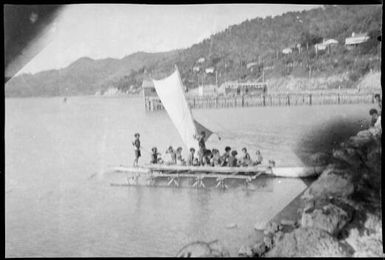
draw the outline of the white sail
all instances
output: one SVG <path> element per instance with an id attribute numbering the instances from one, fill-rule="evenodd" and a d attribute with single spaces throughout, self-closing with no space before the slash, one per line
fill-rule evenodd
<path id="1" fill-rule="evenodd" d="M 178 131 L 187 149 L 189 149 L 192 147 L 198 150 L 198 143 L 194 136 L 198 133 L 197 128 L 188 104 L 185 98 L 183 86 L 179 73 L 177 68 L 174 73 L 168 77 L 160 80 L 153 80 L 154 85 L 157 93 L 163 105 L 172 121 L 174 125 Z M 206 131 L 206 140 L 212 132 L 206 128 L 203 129 Z M 200 123 L 199 125 L 203 127 Z"/>

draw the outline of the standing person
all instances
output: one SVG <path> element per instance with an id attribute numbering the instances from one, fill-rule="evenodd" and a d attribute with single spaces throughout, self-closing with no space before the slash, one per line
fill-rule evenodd
<path id="1" fill-rule="evenodd" d="M 141 145 L 140 147 L 140 142 L 139 137 L 140 139 L 140 135 L 139 133 L 135 133 L 135 136 L 134 134 L 135 139 L 132 143 L 135 148 L 135 158 L 133 164 L 134 167 L 137 167 L 138 166 L 138 162 L 140 155 L 141 157 L 141 150 L 140 152 Z"/>
<path id="2" fill-rule="evenodd" d="M 194 138 L 198 140 L 199 149 L 198 154 L 200 164 L 203 165 L 204 163 L 204 155 L 206 148 L 205 143 L 205 139 L 206 135 L 204 131 L 202 131 L 200 135 L 194 135 Z"/>
<path id="3" fill-rule="evenodd" d="M 260 150 L 257 150 L 256 153 L 256 159 L 254 163 L 254 165 L 258 165 L 262 163 L 263 159 L 262 155 L 261 154 Z"/>
<path id="4" fill-rule="evenodd" d="M 382 109 L 382 103 L 380 94 L 375 94 L 375 96 L 374 97 L 377 104 L 377 111 L 379 115 L 381 115 Z"/>
<path id="5" fill-rule="evenodd" d="M 225 153 L 222 155 L 221 160 L 222 163 L 221 166 L 227 166 L 228 164 L 228 160 L 230 156 L 231 147 L 227 146 L 225 148 Z"/>
<path id="6" fill-rule="evenodd" d="M 243 156 L 241 160 L 241 165 L 243 166 L 247 166 L 251 165 L 251 159 L 249 153 L 248 154 L 247 150 L 246 147 L 242 148 Z"/>
<path id="7" fill-rule="evenodd" d="M 195 150 L 194 148 L 190 148 L 190 152 L 188 157 L 187 164 L 189 166 L 193 166 L 194 164 L 194 158 Z"/>

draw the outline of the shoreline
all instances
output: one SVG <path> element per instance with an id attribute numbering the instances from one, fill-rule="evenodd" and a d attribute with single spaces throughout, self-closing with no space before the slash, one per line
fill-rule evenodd
<path id="1" fill-rule="evenodd" d="M 369 94 L 382 93 L 382 89 L 374 88 L 367 88 L 359 90 L 350 88 L 342 88 L 340 89 L 324 89 L 302 90 L 268 90 L 267 95 L 287 95 L 294 94 L 299 95 L 314 94 L 326 94 L 324 95 L 333 94 L 353 94 L 358 95 L 360 94 L 365 95 Z M 143 97 L 142 91 L 137 92 L 139 93 L 133 94 L 129 94 L 123 93 L 107 95 L 99 94 L 101 95 L 91 94 L 77 94 L 46 96 L 38 96 L 40 95 L 32 96 L 5 96 L 5 98 L 61 98 L 65 97 L 69 98 L 74 97 L 88 97 L 111 98 L 117 97 L 124 98 L 139 98 Z M 187 91 L 186 97 L 197 98 L 212 98 L 212 95 L 206 95 L 202 96 L 198 95 L 189 95 Z M 251 97 L 254 95 L 243 95 L 246 97 Z M 231 97 L 233 95 L 228 95 Z"/>
<path id="2" fill-rule="evenodd" d="M 333 157 L 324 171 L 307 189 L 271 220 L 265 228 L 263 237 L 249 250 L 240 251 L 240 256 L 275 257 L 312 257 L 316 256 L 333 257 L 385 257 L 382 247 L 382 232 L 381 191 L 380 181 L 381 175 L 381 137 L 375 137 L 367 130 L 363 130 L 333 149 Z"/>
<path id="3" fill-rule="evenodd" d="M 253 230 L 247 235 L 249 242 L 241 247 L 237 255 L 242 257 L 385 257 L 383 250 L 382 225 L 381 192 L 381 136 L 373 135 L 371 129 L 361 131 L 332 149 L 332 158 L 328 161 L 328 165 L 318 178 L 311 182 L 308 187 L 267 223 L 263 230 Z M 200 242 L 195 242 L 185 246 L 178 252 L 177 256 L 203 256 L 230 257 L 229 253 L 218 240 L 210 243 Z M 207 249 L 202 251 L 202 245 Z"/>

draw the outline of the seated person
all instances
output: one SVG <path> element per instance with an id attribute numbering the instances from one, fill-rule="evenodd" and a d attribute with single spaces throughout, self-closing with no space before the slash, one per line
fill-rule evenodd
<path id="1" fill-rule="evenodd" d="M 257 150 L 256 153 L 256 160 L 255 160 L 253 165 L 255 166 L 261 164 L 263 160 L 263 158 L 260 151 L 261 150 Z"/>
<path id="2" fill-rule="evenodd" d="M 187 162 L 187 165 L 190 166 L 194 165 L 194 160 L 195 158 L 194 153 L 195 155 L 195 150 L 194 148 L 190 148 L 190 151 Z"/>
<path id="3" fill-rule="evenodd" d="M 219 153 L 219 150 L 215 149 L 213 149 L 212 152 L 213 155 L 210 161 L 211 166 L 217 167 L 215 166 L 221 166 L 221 157 Z"/>
<path id="4" fill-rule="evenodd" d="M 246 147 L 242 148 L 243 156 L 241 160 L 241 166 L 248 166 L 252 164 L 251 159 L 249 153 L 248 153 L 246 148 L 244 148 Z"/>
<path id="5" fill-rule="evenodd" d="M 228 165 L 226 166 L 233 167 L 237 167 L 239 166 L 238 161 L 239 160 L 235 157 L 237 156 L 237 151 L 235 150 L 234 149 L 231 153 L 231 154 L 228 159 Z"/>
<path id="6" fill-rule="evenodd" d="M 269 167 L 271 168 L 275 167 L 275 162 L 276 161 L 272 160 L 267 161 L 269 162 Z"/>
<path id="7" fill-rule="evenodd" d="M 206 149 L 203 154 L 203 163 L 202 165 L 210 166 L 210 161 L 212 157 L 212 153 L 211 150 Z"/>
<path id="8" fill-rule="evenodd" d="M 375 109 L 371 109 L 369 112 L 370 116 L 371 114 L 373 124 L 369 129 L 370 133 L 374 136 L 377 137 L 381 137 L 382 132 L 381 125 L 381 115 L 379 115 L 377 110 Z"/>
<path id="9" fill-rule="evenodd" d="M 182 147 L 178 147 L 176 151 L 176 164 L 179 165 L 184 165 L 186 164 L 184 159 L 182 157 Z"/>
<path id="10" fill-rule="evenodd" d="M 230 156 L 231 147 L 227 146 L 225 148 L 225 152 L 221 157 L 221 162 L 222 162 L 221 166 L 227 166 L 228 164 L 228 160 Z"/>
<path id="11" fill-rule="evenodd" d="M 381 115 L 382 109 L 382 103 L 380 94 L 375 94 L 375 96 L 374 97 L 377 104 L 377 109 L 378 115 Z"/>
<path id="12" fill-rule="evenodd" d="M 199 160 L 198 158 L 194 158 L 193 165 L 194 166 L 199 166 L 200 165 Z"/>
<path id="13" fill-rule="evenodd" d="M 170 155 L 169 156 L 169 157 L 167 161 L 166 160 L 166 164 L 170 165 L 172 164 L 176 164 L 176 154 L 172 146 L 170 146 L 166 151 L 165 153 Z"/>
<path id="14" fill-rule="evenodd" d="M 162 163 L 162 159 L 160 157 L 161 154 L 159 153 L 158 152 L 156 147 L 154 147 L 150 150 L 152 150 L 151 159 L 150 163 L 153 164 L 155 164 Z"/>

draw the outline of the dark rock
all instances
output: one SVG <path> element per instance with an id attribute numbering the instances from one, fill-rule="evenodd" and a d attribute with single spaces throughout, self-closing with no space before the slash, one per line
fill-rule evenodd
<path id="1" fill-rule="evenodd" d="M 260 257 L 264 255 L 266 251 L 266 246 L 264 242 L 260 242 L 256 244 L 255 244 L 252 249 L 253 255 L 253 256 L 258 257 Z"/>
<path id="2" fill-rule="evenodd" d="M 313 200 L 307 200 L 305 201 L 305 205 L 303 211 L 303 212 L 307 213 L 312 211 L 314 209 L 315 205 L 315 201 Z"/>
<path id="3" fill-rule="evenodd" d="M 381 173 L 381 147 L 374 147 L 368 151 L 367 158 L 367 159 L 365 162 L 365 163 L 369 168 L 373 170 L 377 173 Z"/>
<path id="4" fill-rule="evenodd" d="M 361 134 L 359 133 L 361 135 L 354 136 L 348 139 L 347 145 L 358 148 L 361 148 L 366 146 L 370 144 L 374 141 L 372 135 L 368 130 L 365 134 Z"/>
<path id="5" fill-rule="evenodd" d="M 353 256 L 356 257 L 380 257 L 384 258 L 385 254 L 382 251 L 382 221 L 380 217 L 371 214 L 367 214 L 367 219 L 365 222 L 364 226 L 366 230 L 362 234 L 355 228 L 350 230 L 349 235 L 346 239 L 346 242 L 353 248 L 355 252 Z"/>
<path id="6" fill-rule="evenodd" d="M 242 246 L 239 251 L 238 254 L 238 256 L 251 257 L 255 254 L 253 253 L 252 249 L 248 246 Z"/>
<path id="7" fill-rule="evenodd" d="M 306 213 L 306 212 L 302 215 L 301 224 L 302 227 L 311 227 L 321 229 L 326 231 L 333 235 L 338 234 L 343 227 L 350 221 L 351 216 L 349 213 L 337 206 L 332 204 L 328 204 L 321 209 L 316 209 L 310 213 Z"/>
<path id="8" fill-rule="evenodd" d="M 179 257 L 227 257 L 231 255 L 229 253 L 218 240 L 216 240 L 208 243 L 206 242 L 198 241 L 190 243 L 182 248 L 177 254 L 176 256 Z"/>
<path id="9" fill-rule="evenodd" d="M 328 161 L 330 157 L 327 153 L 320 152 L 312 154 L 309 158 L 313 165 L 325 165 Z"/>
<path id="10" fill-rule="evenodd" d="M 299 228 L 300 226 L 300 225 L 299 221 L 295 221 L 294 226 L 294 228 Z"/>
<path id="11" fill-rule="evenodd" d="M 354 186 L 351 181 L 351 175 L 345 175 L 341 174 L 338 170 L 329 168 L 323 172 L 319 178 L 311 185 L 309 192 L 316 198 L 333 196 L 336 197 L 346 197 L 350 195 L 354 192 Z"/>
<path id="12" fill-rule="evenodd" d="M 284 233 L 281 231 L 277 231 L 279 232 L 275 233 L 274 238 L 274 243 L 277 241 L 281 240 L 283 237 Z"/>
<path id="13" fill-rule="evenodd" d="M 225 248 L 223 244 L 218 240 L 215 240 L 211 242 L 210 241 L 209 246 L 211 250 L 211 254 L 212 256 L 225 257 L 229 257 L 230 255 L 229 251 Z"/>
<path id="14" fill-rule="evenodd" d="M 314 198 L 314 196 L 310 193 L 311 189 L 310 188 L 306 189 L 306 191 L 301 195 L 301 199 L 305 200 L 309 200 Z"/>
<path id="15" fill-rule="evenodd" d="M 281 221 L 281 225 L 291 226 L 295 226 L 295 222 L 297 221 L 294 220 L 282 219 Z"/>
<path id="16" fill-rule="evenodd" d="M 301 218 L 302 214 L 302 211 L 304 211 L 300 208 L 296 210 L 298 211 L 295 213 L 297 213 L 297 217 L 300 218 Z"/>
<path id="17" fill-rule="evenodd" d="M 278 225 L 278 229 L 277 227 L 278 231 L 277 232 L 284 230 L 283 229 L 283 225 L 279 224 Z"/>
<path id="18" fill-rule="evenodd" d="M 371 135 L 370 131 L 366 130 L 361 130 L 363 131 L 359 131 L 356 135 L 357 137 L 364 138 L 371 138 L 372 134 Z"/>
<path id="19" fill-rule="evenodd" d="M 343 210 L 347 213 L 347 219 L 350 220 L 352 219 L 355 211 L 356 210 L 353 201 L 350 200 L 346 198 L 331 198 L 330 201 L 332 204 L 338 207 Z"/>
<path id="20" fill-rule="evenodd" d="M 285 234 L 281 241 L 276 241 L 275 247 L 265 254 L 266 257 L 334 257 L 345 257 L 349 255 L 341 248 L 340 243 L 333 237 L 325 231 L 319 229 L 311 228 L 299 228 L 290 233 Z"/>
<path id="21" fill-rule="evenodd" d="M 344 149 L 346 150 L 345 151 L 348 156 L 354 159 L 357 159 L 361 161 L 366 157 L 363 151 L 360 149 L 348 147 Z"/>
<path id="22" fill-rule="evenodd" d="M 269 234 L 264 236 L 263 241 L 267 248 L 272 248 L 274 240 L 273 242 L 273 235 L 274 234 L 270 233 Z"/>
<path id="23" fill-rule="evenodd" d="M 265 227 L 264 232 L 265 235 L 269 233 L 274 233 L 278 231 L 279 227 L 279 226 L 276 222 L 272 221 L 270 221 L 270 223 L 269 221 Z"/>
<path id="24" fill-rule="evenodd" d="M 176 256 L 179 257 L 200 257 L 211 256 L 211 250 L 208 243 L 199 241 L 188 244 L 188 245 L 185 246 L 178 252 Z"/>
<path id="25" fill-rule="evenodd" d="M 346 148 L 344 149 L 334 149 L 333 152 L 333 157 L 336 159 L 340 160 L 349 165 L 357 168 L 358 167 L 362 164 L 362 161 L 360 156 L 355 150 L 351 148 L 347 149 Z"/>

